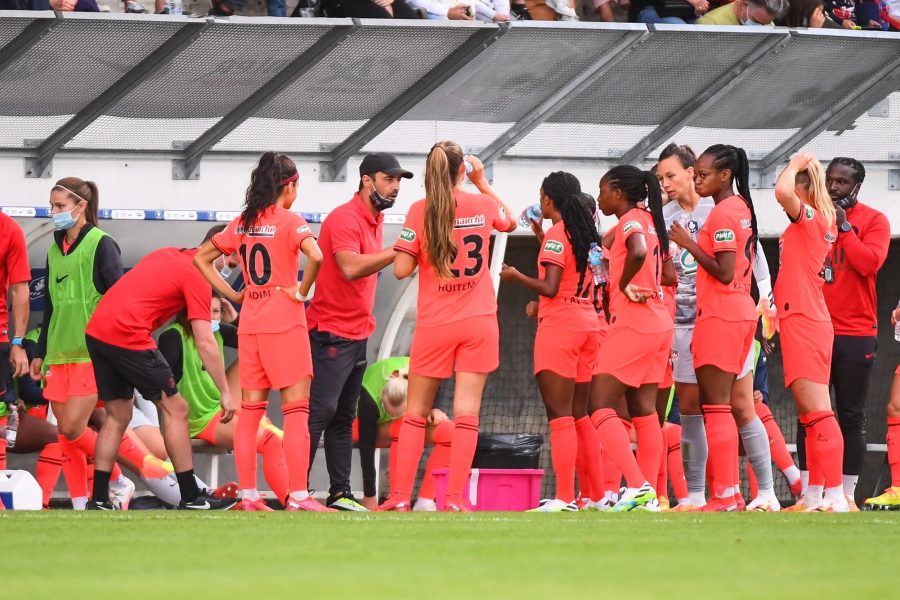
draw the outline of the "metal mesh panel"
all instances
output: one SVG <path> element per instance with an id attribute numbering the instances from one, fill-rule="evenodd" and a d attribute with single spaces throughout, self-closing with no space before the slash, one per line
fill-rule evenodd
<path id="1" fill-rule="evenodd" d="M 262 151 L 272 149 L 287 152 L 319 153 L 323 151 L 323 147 L 336 145 L 365 123 L 362 121 L 302 121 L 253 117 L 243 123 L 214 147 L 214 151 Z"/>
<path id="2" fill-rule="evenodd" d="M 863 161 L 879 161 L 900 160 L 900 91 L 891 94 L 881 103 L 855 121 L 852 128 L 839 132 L 824 132 L 808 143 L 804 148 L 823 159 L 830 159 L 837 155 L 854 157 Z"/>
<path id="3" fill-rule="evenodd" d="M 619 42 L 629 31 L 590 28 L 530 27 L 515 24 L 512 29 L 462 70 L 452 77 L 403 118 L 413 120 L 424 120 L 508 122 L 518 120 L 562 86 L 574 78 Z"/>
<path id="4" fill-rule="evenodd" d="M 24 30 L 29 25 L 38 19 L 22 18 L 6 18 L 0 21 L 0 49 L 10 42 Z"/>
<path id="5" fill-rule="evenodd" d="M 698 91 L 716 83 L 719 77 L 766 38 L 767 32 L 749 33 L 706 31 L 701 35 L 684 30 L 656 32 L 641 47 L 610 70 L 603 79 L 587 90 L 553 118 L 552 122 L 640 125 L 657 125 L 694 97 Z"/>
<path id="6" fill-rule="evenodd" d="M 216 119 L 205 118 L 183 119 L 144 119 L 101 116 L 65 146 L 67 149 L 80 148 L 94 149 L 103 148 L 111 148 L 127 150 L 173 150 L 173 137 L 180 141 L 192 141 L 215 123 Z"/>
<path id="7" fill-rule="evenodd" d="M 900 52 L 900 42 L 897 38 L 836 35 L 804 32 L 795 34 L 795 39 L 784 51 L 768 58 L 759 70 L 742 82 L 739 92 L 724 98 L 698 116 L 690 125 L 714 128 L 726 128 L 739 126 L 744 129 L 767 128 L 772 129 L 796 127 L 810 120 L 811 116 L 834 104 L 860 85 L 879 67 L 894 59 Z"/>
<path id="8" fill-rule="evenodd" d="M 255 115 L 262 118 L 283 118 L 287 116 L 300 120 L 344 121 L 370 118 L 426 74 L 474 32 L 475 28 L 446 27 L 384 26 L 366 25 L 340 44 L 332 53 L 289 87 Z"/>
<path id="9" fill-rule="evenodd" d="M 73 19 L 64 21 L 0 74 L 0 115 L 30 116 L 71 114 L 84 106 L 156 48 L 180 27 L 180 23 L 143 22 L 129 19 L 101 20 Z"/>
<path id="10" fill-rule="evenodd" d="M 401 154 L 425 154 L 434 143 L 444 140 L 452 140 L 457 142 L 463 147 L 464 151 L 477 153 L 509 128 L 513 123 L 481 123 L 442 121 L 397 121 L 364 147 L 363 152 L 386 151 Z"/>
<path id="11" fill-rule="evenodd" d="M 25 140 L 43 140 L 69 119 L 72 115 L 64 115 L 60 116 L 26 117 L 0 117 L 2 124 L 0 128 L 0 148 L 22 148 Z"/>
<path id="12" fill-rule="evenodd" d="M 510 156 L 533 156 L 567 158 L 602 158 L 619 156 L 653 130 L 653 126 L 604 125 L 586 124 L 543 123 L 506 153 Z"/>

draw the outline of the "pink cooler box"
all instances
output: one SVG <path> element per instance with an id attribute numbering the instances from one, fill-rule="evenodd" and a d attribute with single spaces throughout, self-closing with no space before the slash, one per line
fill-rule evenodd
<path id="1" fill-rule="evenodd" d="M 537 507 L 540 499 L 541 484 L 544 472 L 542 469 L 471 469 L 467 482 L 468 498 L 475 511 L 522 511 Z M 448 483 L 448 469 L 436 469 L 433 473 L 436 486 L 436 502 L 438 510 L 443 510 Z"/>

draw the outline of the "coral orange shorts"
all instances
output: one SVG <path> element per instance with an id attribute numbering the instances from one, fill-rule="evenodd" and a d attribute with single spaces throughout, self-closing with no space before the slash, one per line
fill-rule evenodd
<path id="1" fill-rule="evenodd" d="M 534 345 L 534 375 L 546 370 L 581 383 L 591 380 L 599 349 L 599 341 L 600 335 L 598 331 L 582 331 L 576 332 L 564 330 L 542 322 L 538 327 Z"/>
<path id="2" fill-rule="evenodd" d="M 282 389 L 296 384 L 305 378 L 313 376 L 313 371 L 309 335 L 306 327 L 299 325 L 282 332 L 276 333 L 239 334 L 239 346 L 238 350 L 240 386 L 244 389 L 262 390 L 267 389 Z"/>
<path id="3" fill-rule="evenodd" d="M 68 398 L 73 397 L 91 396 L 97 394 L 97 387 L 92 362 L 83 362 L 81 363 L 57 364 L 48 366 L 44 375 L 45 383 L 43 394 L 46 399 L 54 402 L 65 403 Z"/>
<path id="4" fill-rule="evenodd" d="M 410 355 L 410 371 L 418 375 L 435 378 L 449 378 L 454 372 L 487 373 L 495 371 L 499 366 L 499 330 L 495 313 L 467 318 L 443 325 L 428 327 L 416 327 L 413 337 Z"/>
<path id="5" fill-rule="evenodd" d="M 779 320 L 779 335 L 781 343 L 785 387 L 790 387 L 794 381 L 801 378 L 827 385 L 830 379 L 834 334 L 831 322 L 814 321 L 801 314 L 792 314 Z"/>
<path id="6" fill-rule="evenodd" d="M 674 383 L 673 374 L 673 368 L 672 364 L 671 351 L 670 352 L 670 357 L 667 361 L 665 373 L 662 380 L 659 385 L 660 389 L 667 389 L 671 388 Z"/>
<path id="7" fill-rule="evenodd" d="M 599 349 L 602 348 L 608 335 L 610 326 L 602 316 L 600 319 L 600 330 L 598 333 L 598 357 L 599 355 Z M 602 366 L 598 359 L 596 360 L 592 371 L 592 375 L 600 374 L 600 370 Z"/>
<path id="8" fill-rule="evenodd" d="M 726 321 L 717 317 L 707 317 L 696 321 L 691 346 L 694 369 L 709 365 L 717 367 L 723 371 L 739 375 L 742 371 L 753 341 L 756 327 L 756 321 Z"/>
<path id="9" fill-rule="evenodd" d="M 673 334 L 671 327 L 660 332 L 650 333 L 639 332 L 628 326 L 619 326 L 615 324 L 611 327 L 597 360 L 602 364 L 598 373 L 611 375 L 629 387 L 636 388 L 646 384 L 660 384 L 666 376 L 667 367 L 670 367 L 670 358 Z"/>

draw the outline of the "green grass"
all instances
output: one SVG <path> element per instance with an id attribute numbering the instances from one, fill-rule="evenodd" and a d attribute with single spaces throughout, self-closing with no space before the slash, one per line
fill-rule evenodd
<path id="1" fill-rule="evenodd" d="M 900 574 L 896 552 L 900 531 L 900 513 L 824 514 L 551 514 L 483 513 L 471 515 L 434 514 L 394 514 L 348 515 L 146 512 L 112 514 L 63 511 L 24 513 L 0 512 L 0 546 L 6 565 L 0 586 L 1 598 L 225 598 L 262 599 L 274 595 L 284 598 L 557 598 L 565 597 L 688 598 L 860 598 L 895 592 Z"/>

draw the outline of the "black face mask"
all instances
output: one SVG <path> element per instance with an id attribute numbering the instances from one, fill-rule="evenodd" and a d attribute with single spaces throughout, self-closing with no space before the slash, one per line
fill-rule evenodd
<path id="1" fill-rule="evenodd" d="M 369 196 L 370 201 L 372 205 L 377 211 L 381 212 L 392 207 L 395 203 L 395 199 L 383 197 L 373 188 Z"/>
<path id="2" fill-rule="evenodd" d="M 861 185 L 857 184 L 849 195 L 834 201 L 841 209 L 847 210 L 852 207 L 857 203 L 857 197 L 860 186 Z"/>

